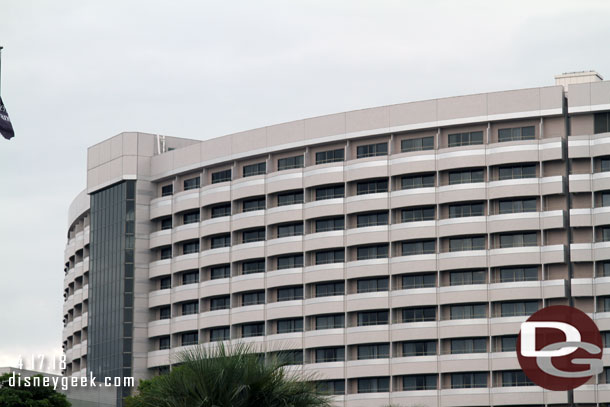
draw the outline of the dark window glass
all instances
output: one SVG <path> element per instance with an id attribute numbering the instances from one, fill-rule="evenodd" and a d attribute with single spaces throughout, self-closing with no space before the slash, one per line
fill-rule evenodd
<path id="1" fill-rule="evenodd" d="M 436 321 L 436 307 L 415 307 L 413 308 L 406 308 L 402 310 L 402 322 L 405 323 L 417 322 Z"/>
<path id="2" fill-rule="evenodd" d="M 231 245 L 230 238 L 230 234 L 225 234 L 227 235 L 223 235 L 212 237 L 211 240 L 211 249 L 221 248 L 224 247 L 228 247 Z"/>
<path id="3" fill-rule="evenodd" d="M 212 173 L 212 184 L 224 182 L 231 181 L 232 176 L 231 169 L 221 171 Z"/>
<path id="4" fill-rule="evenodd" d="M 451 238 L 449 241 L 450 252 L 464 251 L 473 250 L 485 250 L 485 236 L 477 236 L 475 237 L 455 238 Z"/>
<path id="5" fill-rule="evenodd" d="M 199 252 L 199 242 L 197 241 L 195 242 L 191 242 L 183 244 L 183 254 L 191 254 Z"/>
<path id="6" fill-rule="evenodd" d="M 344 295 L 345 287 L 344 282 L 340 281 L 342 282 L 320 283 L 316 284 L 316 290 L 315 297 L 322 297 L 340 295 Z"/>
<path id="7" fill-rule="evenodd" d="M 521 370 L 516 370 L 512 371 L 502 371 L 502 387 L 528 386 L 533 386 L 535 385 L 532 381 L 528 379 L 524 372 Z"/>
<path id="8" fill-rule="evenodd" d="M 188 333 L 183 333 L 181 337 L 181 345 L 183 346 L 194 345 L 198 343 L 198 333 L 196 332 L 190 332 Z"/>
<path id="9" fill-rule="evenodd" d="M 230 296 L 226 295 L 228 296 L 223 296 L 211 298 L 210 303 L 210 310 L 213 311 L 218 310 L 229 309 L 230 307 Z"/>
<path id="10" fill-rule="evenodd" d="M 402 244 L 402 255 L 405 256 L 411 255 L 432 254 L 436 252 L 435 245 L 435 240 L 424 240 L 426 241 L 404 242 Z"/>
<path id="11" fill-rule="evenodd" d="M 302 189 L 301 191 L 300 191 L 278 194 L 278 206 L 283 206 L 296 204 L 300 204 L 304 202 L 303 193 Z"/>
<path id="12" fill-rule="evenodd" d="M 200 214 L 198 210 L 192 212 L 188 212 L 183 215 L 183 224 L 188 224 L 195 223 L 199 222 L 200 218 Z"/>
<path id="13" fill-rule="evenodd" d="M 231 205 L 230 203 L 228 204 L 224 204 L 213 207 L 212 206 L 212 210 L 211 217 L 214 218 L 222 217 L 231 215 Z"/>
<path id="14" fill-rule="evenodd" d="M 453 286 L 461 285 L 480 284 L 486 284 L 486 276 L 487 272 L 484 270 L 466 270 L 464 271 L 454 271 L 450 272 L 450 285 Z"/>
<path id="15" fill-rule="evenodd" d="M 278 334 L 298 332 L 303 332 L 303 318 L 294 318 L 292 319 L 282 319 L 277 321 L 277 332 Z"/>
<path id="16" fill-rule="evenodd" d="M 422 356 L 437 355 L 437 340 L 427 340 L 425 341 L 414 341 L 406 342 L 402 343 L 402 357 L 415 356 Z"/>
<path id="17" fill-rule="evenodd" d="M 166 248 L 161 248 L 160 253 L 160 257 L 162 260 L 165 259 L 170 259 L 172 256 L 172 252 L 171 247 L 164 247 Z"/>
<path id="18" fill-rule="evenodd" d="M 256 242 L 265 240 L 265 230 L 266 229 L 262 228 L 261 229 L 257 229 L 245 231 L 242 234 L 242 242 L 245 243 Z"/>
<path id="19" fill-rule="evenodd" d="M 388 225 L 388 212 L 379 212 L 363 214 L 357 215 L 357 227 L 365 227 L 383 225 Z"/>
<path id="20" fill-rule="evenodd" d="M 357 158 L 362 158 L 376 156 L 383 156 L 388 154 L 388 148 L 387 143 L 378 143 L 374 144 L 364 145 L 357 147 Z"/>
<path id="21" fill-rule="evenodd" d="M 527 199 L 523 199 L 503 200 L 499 202 L 499 210 L 500 214 L 516 213 L 529 212 L 536 212 L 537 209 L 536 198 L 529 198 Z"/>
<path id="22" fill-rule="evenodd" d="M 535 232 L 533 233 L 526 233 L 506 234 L 500 235 L 500 247 L 503 248 L 520 247 L 537 246 L 537 237 Z"/>
<path id="23" fill-rule="evenodd" d="M 388 324 L 389 318 L 388 320 L 389 315 L 388 311 L 364 311 L 362 312 L 358 312 L 357 317 L 357 326 L 362 326 L 381 325 Z"/>
<path id="24" fill-rule="evenodd" d="M 228 265 L 225 265 L 221 266 L 211 267 L 211 278 L 212 280 L 216 279 L 227 278 L 230 276 L 230 266 Z"/>
<path id="25" fill-rule="evenodd" d="M 477 169 L 473 170 L 454 171 L 449 173 L 449 184 L 451 185 L 469 183 L 475 183 L 484 181 L 484 173 L 483 169 Z"/>
<path id="26" fill-rule="evenodd" d="M 296 156 L 278 159 L 278 171 L 297 168 L 303 168 L 304 166 L 304 156 L 302 155 L 298 155 L 300 156 Z"/>
<path id="27" fill-rule="evenodd" d="M 374 359 L 389 358 L 389 344 L 368 344 L 364 345 L 358 345 L 357 350 L 357 359 L 360 360 Z"/>
<path id="28" fill-rule="evenodd" d="M 385 180 L 381 180 L 362 182 L 357 182 L 357 195 L 388 192 L 388 183 L 387 179 Z"/>
<path id="29" fill-rule="evenodd" d="M 335 395 L 345 395 L 345 381 L 341 379 L 339 380 L 329 380 L 321 381 L 317 382 L 317 391 L 322 394 Z"/>
<path id="30" fill-rule="evenodd" d="M 315 200 L 317 201 L 322 200 L 339 198 L 343 198 L 345 194 L 345 189 L 344 185 L 339 185 L 335 186 L 325 187 L 316 188 L 315 193 Z"/>
<path id="31" fill-rule="evenodd" d="M 294 286 L 296 287 L 291 287 L 279 288 L 277 292 L 277 301 L 279 302 L 284 301 L 299 300 L 303 299 L 303 286 Z"/>
<path id="32" fill-rule="evenodd" d="M 171 317 L 171 310 L 170 306 L 159 307 L 159 319 L 163 320 L 166 319 L 170 319 Z"/>
<path id="33" fill-rule="evenodd" d="M 449 134 L 448 139 L 448 146 L 451 147 L 462 146 L 483 144 L 483 131 L 475 131 L 473 132 L 465 132 L 461 133 Z"/>
<path id="34" fill-rule="evenodd" d="M 303 222 L 298 223 L 284 224 L 278 226 L 278 238 L 303 235 Z"/>
<path id="35" fill-rule="evenodd" d="M 601 271 L 602 277 L 606 277 L 610 276 L 610 262 L 603 262 L 601 268 L 602 266 Z"/>
<path id="36" fill-rule="evenodd" d="M 605 242 L 610 241 L 610 227 L 602 227 L 601 232 L 602 232 L 601 241 Z"/>
<path id="37" fill-rule="evenodd" d="M 610 348 L 610 331 L 603 331 L 605 332 L 601 332 L 602 340 L 602 341 L 604 348 Z"/>
<path id="38" fill-rule="evenodd" d="M 455 339 L 451 339 L 451 354 L 479 353 L 487 353 L 487 340 L 484 338 L 457 338 Z"/>
<path id="39" fill-rule="evenodd" d="M 167 289 L 171 288 L 171 277 L 164 277 L 159 280 L 160 282 L 160 289 Z"/>
<path id="40" fill-rule="evenodd" d="M 389 392 L 389 377 L 376 377 L 374 378 L 358 378 L 358 393 Z"/>
<path id="41" fill-rule="evenodd" d="M 482 388 L 487 387 L 488 373 L 484 372 L 479 372 L 475 373 L 451 373 L 451 388 Z"/>
<path id="42" fill-rule="evenodd" d="M 532 314 L 538 310 L 538 301 L 520 301 L 518 302 L 505 302 L 501 303 L 501 317 L 520 316 L 527 316 Z"/>
<path id="43" fill-rule="evenodd" d="M 344 217 L 337 217 L 335 218 L 320 219 L 316 220 L 316 233 L 331 231 L 340 230 L 344 230 Z"/>
<path id="44" fill-rule="evenodd" d="M 197 314 L 198 312 L 198 302 L 190 302 L 186 303 L 182 303 L 182 315 L 186 315 Z"/>
<path id="45" fill-rule="evenodd" d="M 184 285 L 198 283 L 199 281 L 199 272 L 197 271 L 193 271 L 191 272 L 187 272 L 182 275 L 182 284 Z"/>
<path id="46" fill-rule="evenodd" d="M 162 185 L 161 191 L 161 195 L 162 197 L 169 196 L 173 195 L 173 185 L 171 184 L 163 186 Z"/>
<path id="47" fill-rule="evenodd" d="M 373 278 L 358 280 L 357 283 L 357 292 L 360 293 L 375 292 L 388 291 L 388 277 L 383 277 L 381 278 Z"/>
<path id="48" fill-rule="evenodd" d="M 484 216 L 484 203 L 468 203 L 466 204 L 449 205 L 449 218 L 456 218 L 474 216 Z"/>
<path id="49" fill-rule="evenodd" d="M 159 338 L 159 350 L 163 350 L 170 349 L 171 346 L 170 341 L 170 337 L 168 336 L 164 336 Z"/>
<path id="50" fill-rule="evenodd" d="M 220 327 L 218 328 L 214 328 L 210 330 L 210 341 L 214 342 L 216 341 L 220 341 L 229 340 L 230 338 L 230 328 L 228 327 Z"/>
<path id="51" fill-rule="evenodd" d="M 436 274 L 430 273 L 425 274 L 416 274 L 404 275 L 402 278 L 402 289 L 412 289 L 432 287 L 436 287 Z"/>
<path id="52" fill-rule="evenodd" d="M 333 314 L 331 315 L 316 316 L 315 321 L 315 329 L 318 330 L 327 329 L 344 328 L 345 323 L 344 314 Z"/>
<path id="53" fill-rule="evenodd" d="M 243 202 L 243 212 L 246 212 L 258 210 L 264 210 L 266 207 L 266 202 L 264 197 L 262 198 L 257 198 L 245 200 Z"/>
<path id="54" fill-rule="evenodd" d="M 285 365 L 303 365 L 303 350 L 288 350 L 286 351 L 274 352 L 267 354 L 270 356 L 279 358 L 280 362 Z"/>
<path id="55" fill-rule="evenodd" d="M 344 262 L 344 249 L 337 249 L 335 250 L 320 251 L 315 253 L 316 265 L 325 264 L 336 263 L 340 263 Z"/>
<path id="56" fill-rule="evenodd" d="M 594 113 L 594 134 L 610 132 L 610 113 Z"/>
<path id="57" fill-rule="evenodd" d="M 515 335 L 511 335 L 509 336 L 502 336 L 500 341 L 501 349 L 502 352 L 516 351 L 517 339 L 518 337 Z"/>
<path id="58" fill-rule="evenodd" d="M 388 258 L 388 244 L 380 244 L 382 245 L 365 246 L 357 248 L 357 260 L 364 260 L 384 258 Z"/>
<path id="59" fill-rule="evenodd" d="M 321 363 L 345 361 L 345 351 L 344 347 L 330 347 L 328 348 L 319 348 L 315 350 L 315 363 Z"/>
<path id="60" fill-rule="evenodd" d="M 401 140 L 401 152 L 407 152 L 429 150 L 434 150 L 434 136 L 428 136 L 430 137 L 417 138 Z"/>
<path id="61" fill-rule="evenodd" d="M 498 129 L 498 141 L 501 142 L 513 141 L 522 140 L 531 140 L 535 139 L 535 126 L 529 126 L 525 127 L 521 127 Z"/>
<path id="62" fill-rule="evenodd" d="M 172 228 L 172 218 L 166 218 L 161 221 L 161 230 L 167 230 Z"/>
<path id="63" fill-rule="evenodd" d="M 200 188 L 200 177 L 198 176 L 196 177 L 184 180 L 183 185 L 185 191 L 188 190 Z"/>
<path id="64" fill-rule="evenodd" d="M 257 260 L 253 261 L 248 261 L 243 263 L 242 266 L 242 274 L 248 274 L 264 272 L 265 270 L 265 261 L 263 260 Z"/>
<path id="65" fill-rule="evenodd" d="M 605 172 L 610 171 L 610 158 L 606 157 L 602 157 L 600 160 L 600 162 L 601 172 Z"/>
<path id="66" fill-rule="evenodd" d="M 344 161 L 344 149 L 335 149 L 337 150 L 332 150 L 320 152 L 316 152 L 316 165 L 319 164 Z"/>
<path id="67" fill-rule="evenodd" d="M 499 169 L 499 179 L 502 180 L 514 179 L 535 178 L 536 176 L 536 164 L 531 164 L 529 165 L 520 165 L 501 167 Z"/>
<path id="68" fill-rule="evenodd" d="M 265 292 L 263 291 L 254 291 L 256 292 L 251 292 L 242 294 L 242 306 L 257 305 L 266 303 L 265 302 Z"/>
<path id="69" fill-rule="evenodd" d="M 242 338 L 260 336 L 264 336 L 264 322 L 260 323 L 243 324 L 242 327 Z"/>
<path id="70" fill-rule="evenodd" d="M 437 389 L 437 374 L 427 374 L 425 375 L 411 375 L 403 376 L 402 390 L 405 391 L 432 390 Z"/>
<path id="71" fill-rule="evenodd" d="M 601 195 L 601 206 L 604 207 L 610 206 L 610 192 L 603 192 Z"/>
<path id="72" fill-rule="evenodd" d="M 435 187 L 435 178 L 434 174 L 421 174 L 419 175 L 409 176 L 405 176 L 401 178 L 401 189 L 412 189 L 430 187 Z"/>
<path id="73" fill-rule="evenodd" d="M 260 162 L 262 163 L 258 163 L 249 165 L 245 165 L 243 168 L 243 177 L 255 176 L 258 175 L 265 174 L 266 172 L 266 162 Z"/>
<path id="74" fill-rule="evenodd" d="M 277 259 L 277 268 L 278 270 L 303 267 L 303 255 L 301 254 L 294 255 L 280 256 Z"/>
<path id="75" fill-rule="evenodd" d="M 520 267 L 500 268 L 500 282 L 507 282 L 530 281 L 534 281 L 538 280 L 538 270 L 536 266 L 531 267 Z"/>
<path id="76" fill-rule="evenodd" d="M 435 207 L 419 207 L 421 208 L 406 209 L 401 211 L 401 222 L 412 222 L 434 220 L 435 218 Z"/>
<path id="77" fill-rule="evenodd" d="M 487 304 L 465 304 L 463 305 L 452 305 L 450 308 L 450 320 L 467 319 L 486 318 L 487 308 Z"/>

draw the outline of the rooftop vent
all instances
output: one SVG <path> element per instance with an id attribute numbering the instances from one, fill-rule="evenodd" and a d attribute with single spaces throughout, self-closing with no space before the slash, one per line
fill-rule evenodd
<path id="1" fill-rule="evenodd" d="M 555 76 L 555 85 L 562 85 L 567 92 L 568 86 L 571 84 L 587 83 L 592 82 L 603 81 L 603 77 L 595 71 L 592 70 L 588 71 L 566 72 Z"/>

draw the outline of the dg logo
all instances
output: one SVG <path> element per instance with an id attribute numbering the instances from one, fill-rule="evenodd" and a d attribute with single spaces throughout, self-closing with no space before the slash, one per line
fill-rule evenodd
<path id="1" fill-rule="evenodd" d="M 594 321 L 585 313 L 575 308 L 567 306 L 552 306 L 541 309 L 529 317 L 527 321 L 522 324 L 517 343 L 517 355 L 521 368 L 529 379 L 539 386 L 549 390 L 562 391 L 574 389 L 586 383 L 592 376 L 603 372 L 602 353 L 603 346 L 601 335 Z"/>

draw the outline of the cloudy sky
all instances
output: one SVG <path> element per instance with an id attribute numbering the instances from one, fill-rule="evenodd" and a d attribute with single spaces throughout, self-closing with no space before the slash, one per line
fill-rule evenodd
<path id="1" fill-rule="evenodd" d="M 85 187 L 86 147 L 123 131 L 142 131 L 198 139 L 204 139 L 261 126 L 328 113 L 422 99 L 507 89 L 552 85 L 555 73 L 593 69 L 610 78 L 610 58 L 606 43 L 610 35 L 610 4 L 605 1 L 371 1 L 273 1 L 39 0 L 0 0 L 0 45 L 5 46 L 2 62 L 2 94 L 17 134 L 12 141 L 0 140 L 0 366 L 16 364 L 17 355 L 54 354 L 61 352 L 63 253 L 66 237 L 67 209 L 74 196 Z"/>

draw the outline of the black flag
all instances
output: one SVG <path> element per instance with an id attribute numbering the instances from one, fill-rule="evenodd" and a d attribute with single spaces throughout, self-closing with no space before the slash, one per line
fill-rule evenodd
<path id="1" fill-rule="evenodd" d="M 14 137 L 14 131 L 7 111 L 0 96 L 0 133 L 4 138 L 8 140 Z"/>

